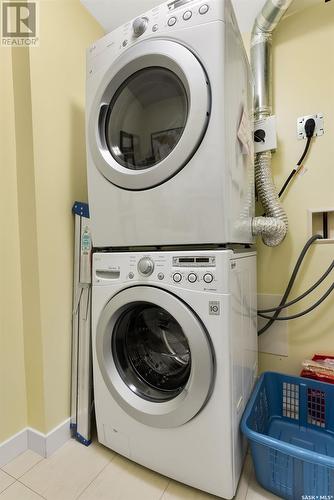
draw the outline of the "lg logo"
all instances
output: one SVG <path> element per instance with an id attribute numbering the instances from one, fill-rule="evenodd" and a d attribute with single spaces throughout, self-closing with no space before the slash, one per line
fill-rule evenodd
<path id="1" fill-rule="evenodd" d="M 2 32 L 2 45 L 19 46 L 32 46 L 36 45 L 37 40 L 37 6 L 36 2 L 17 2 L 3 1 L 1 4 L 1 16 L 2 20 L 1 24 Z"/>

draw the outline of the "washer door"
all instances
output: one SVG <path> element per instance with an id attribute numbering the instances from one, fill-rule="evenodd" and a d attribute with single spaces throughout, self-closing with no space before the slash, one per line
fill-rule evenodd
<path id="1" fill-rule="evenodd" d="M 176 42 L 155 39 L 141 42 L 126 51 L 107 71 L 96 94 L 88 121 L 88 137 L 90 148 L 95 165 L 108 180 L 119 187 L 130 190 L 142 190 L 151 188 L 164 182 L 177 173 L 189 160 L 197 150 L 207 127 L 211 103 L 208 79 L 203 68 L 198 60 L 190 50 Z"/>
<path id="2" fill-rule="evenodd" d="M 102 312 L 97 328 L 96 345 L 97 361 L 104 380 L 110 392 L 126 413 L 141 422 L 151 426 L 164 428 L 180 426 L 194 417 L 205 404 L 211 392 L 214 376 L 214 359 L 213 350 L 207 332 L 198 317 L 182 301 L 166 291 L 157 288 L 145 286 L 138 286 L 124 290 L 110 300 Z"/>

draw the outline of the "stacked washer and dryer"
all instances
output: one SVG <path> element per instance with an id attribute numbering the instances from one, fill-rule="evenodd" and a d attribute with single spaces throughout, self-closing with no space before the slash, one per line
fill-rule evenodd
<path id="1" fill-rule="evenodd" d="M 88 51 L 87 78 L 87 140 L 89 197 L 94 245 L 92 314 L 95 405 L 99 441 L 115 451 L 149 468 L 184 483 L 225 498 L 232 498 L 235 494 L 246 450 L 239 429 L 239 422 L 257 374 L 256 293 L 256 254 L 252 248 L 251 220 L 254 215 L 254 181 L 252 141 L 252 86 L 249 66 L 230 0 L 171 0 L 133 20 L 96 42 Z"/>

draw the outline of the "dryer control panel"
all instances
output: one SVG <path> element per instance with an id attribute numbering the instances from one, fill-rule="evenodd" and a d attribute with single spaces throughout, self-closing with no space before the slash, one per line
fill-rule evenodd
<path id="1" fill-rule="evenodd" d="M 170 0 L 146 12 L 113 31 L 109 33 L 89 47 L 87 51 L 87 76 L 89 77 L 94 74 L 100 67 L 116 58 L 123 52 L 136 43 L 144 39 L 171 36 L 173 32 L 178 30 L 201 25 L 214 21 L 225 21 L 225 3 L 221 0 Z"/>

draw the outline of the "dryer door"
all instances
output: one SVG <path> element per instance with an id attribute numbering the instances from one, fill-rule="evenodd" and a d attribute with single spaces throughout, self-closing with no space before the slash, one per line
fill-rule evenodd
<path id="1" fill-rule="evenodd" d="M 147 425 L 163 428 L 180 426 L 194 417 L 202 408 L 210 396 L 214 377 L 214 358 L 213 349 L 204 326 L 191 309 L 175 296 L 159 288 L 144 286 L 135 286 L 121 292 L 111 299 L 102 312 L 97 328 L 96 341 L 96 351 L 98 366 L 110 393 L 127 414 Z"/>
<path id="2" fill-rule="evenodd" d="M 88 118 L 88 141 L 94 164 L 109 181 L 122 188 L 129 190 L 144 190 L 161 184 L 177 173 L 195 153 L 204 135 L 208 122 L 211 103 L 208 79 L 200 62 L 190 50 L 176 42 L 155 39 L 141 42 L 126 51 L 106 72 L 99 87 Z"/>

